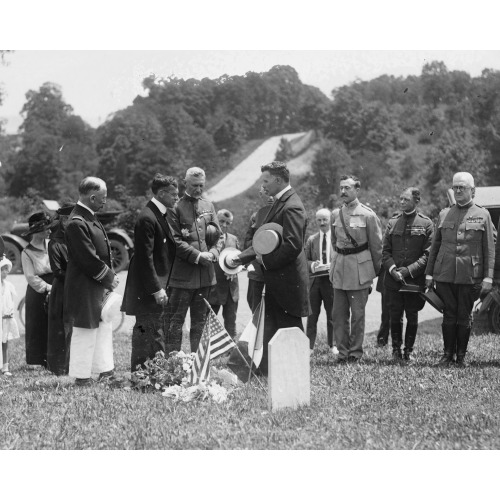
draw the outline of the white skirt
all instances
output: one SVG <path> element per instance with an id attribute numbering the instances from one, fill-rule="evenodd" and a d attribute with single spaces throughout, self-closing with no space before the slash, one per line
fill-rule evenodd
<path id="1" fill-rule="evenodd" d="M 112 322 L 100 322 L 98 328 L 94 329 L 89 329 L 74 327 L 72 333 L 70 351 L 69 376 L 79 378 L 90 378 L 92 373 L 103 373 L 114 369 L 112 337 Z"/>
<path id="2" fill-rule="evenodd" d="M 10 318 L 2 318 L 2 342 L 4 343 L 10 340 L 16 339 L 20 337 L 18 326 L 16 321 L 14 317 Z"/>

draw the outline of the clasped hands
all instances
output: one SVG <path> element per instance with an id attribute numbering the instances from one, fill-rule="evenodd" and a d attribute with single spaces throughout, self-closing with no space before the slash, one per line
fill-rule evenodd
<path id="1" fill-rule="evenodd" d="M 400 267 L 398 268 L 394 267 L 390 272 L 391 275 L 396 281 L 404 283 L 406 278 L 410 276 L 410 273 L 407 267 Z"/>
<path id="2" fill-rule="evenodd" d="M 200 255 L 199 260 L 199 264 L 206 267 L 207 266 L 211 263 L 214 262 L 214 255 L 210 252 L 201 252 Z"/>

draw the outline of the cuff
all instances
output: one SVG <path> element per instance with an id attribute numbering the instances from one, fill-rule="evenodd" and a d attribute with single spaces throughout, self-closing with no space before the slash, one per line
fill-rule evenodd
<path id="1" fill-rule="evenodd" d="M 487 277 L 483 279 L 483 282 L 489 283 L 493 283 L 493 279 L 488 277 Z"/>
<path id="2" fill-rule="evenodd" d="M 389 272 L 390 274 L 392 270 L 396 268 L 396 265 L 393 264 L 389 269 L 388 273 Z"/>
<path id="3" fill-rule="evenodd" d="M 433 280 L 433 276 L 429 275 L 426 275 L 426 280 Z"/>
<path id="4" fill-rule="evenodd" d="M 194 264 L 198 264 L 199 262 L 199 258 L 200 260 L 201 253 L 199 253 L 194 262 Z"/>

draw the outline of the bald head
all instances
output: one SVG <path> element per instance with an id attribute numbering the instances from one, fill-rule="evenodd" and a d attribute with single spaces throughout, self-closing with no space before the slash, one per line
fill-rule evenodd
<path id="1" fill-rule="evenodd" d="M 327 233 L 330 228 L 331 224 L 331 212 L 327 209 L 324 208 L 317 211 L 315 216 L 317 225 L 321 232 Z"/>

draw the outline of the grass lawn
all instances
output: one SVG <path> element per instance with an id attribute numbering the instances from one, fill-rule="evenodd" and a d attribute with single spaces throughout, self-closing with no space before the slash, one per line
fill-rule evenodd
<path id="1" fill-rule="evenodd" d="M 234 390 L 227 402 L 220 405 L 210 401 L 184 403 L 171 401 L 157 393 L 144 394 L 134 390 L 112 389 L 97 384 L 88 388 L 73 388 L 70 377 L 56 377 L 43 370 L 27 371 L 24 362 L 24 337 L 12 344 L 12 378 L 0 377 L 0 441 L 2 449 L 500 449 L 500 337 L 489 334 L 473 336 L 470 343 L 469 366 L 465 368 L 439 368 L 434 365 L 441 352 L 439 319 L 421 323 L 416 345 L 416 361 L 409 366 L 392 363 L 390 348 L 375 349 L 375 333 L 366 334 L 364 361 L 357 365 L 334 366 L 328 357 L 325 343 L 318 345 L 311 362 L 311 406 L 294 411 L 285 409 L 275 413 L 268 412 L 266 396 L 255 383 Z M 115 360 L 119 374 L 127 371 L 130 352 L 130 331 L 115 336 Z"/>

